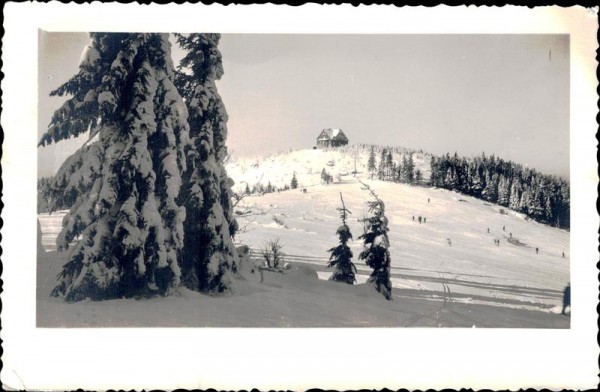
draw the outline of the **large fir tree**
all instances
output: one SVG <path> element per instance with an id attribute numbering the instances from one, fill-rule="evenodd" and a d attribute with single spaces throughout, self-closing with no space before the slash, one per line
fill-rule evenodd
<path id="1" fill-rule="evenodd" d="M 233 181 L 228 178 L 224 165 L 224 161 L 227 155 L 226 143 L 227 131 L 227 115 L 215 83 L 223 74 L 221 55 L 218 46 L 220 34 L 177 34 L 177 42 L 187 54 L 181 60 L 176 79 L 176 85 L 184 98 L 189 110 L 190 142 L 186 149 L 187 169 L 184 174 L 184 186 L 181 193 L 181 202 L 186 208 L 184 257 L 182 263 L 182 271 L 184 284 L 191 289 L 212 292 L 223 292 L 231 289 L 231 281 L 230 272 L 237 269 L 238 258 L 232 239 L 237 229 L 237 224 L 232 216 L 232 189 Z"/>
<path id="2" fill-rule="evenodd" d="M 236 268 L 237 256 L 232 240 L 238 225 L 232 217 L 231 182 L 223 167 L 226 151 L 226 114 L 214 83 L 222 74 L 220 54 L 217 49 L 218 35 L 193 35 L 179 42 L 188 52 L 181 63 L 186 72 L 176 72 L 172 63 L 168 34 L 94 33 L 83 57 L 79 73 L 52 94 L 72 96 L 54 115 L 48 130 L 39 145 L 55 142 L 89 131 L 91 139 L 65 162 L 52 181 L 51 194 L 72 208 L 64 221 L 58 244 L 63 249 L 70 247 L 69 260 L 59 275 L 59 282 L 52 294 L 73 301 L 86 298 L 101 299 L 171 292 L 183 277 L 190 288 L 206 291 L 222 291 L 230 288 L 230 271 Z"/>
<path id="3" fill-rule="evenodd" d="M 63 174 L 70 171 L 69 187 L 77 199 L 63 222 L 63 229 L 58 240 L 59 247 L 65 249 L 80 235 L 80 240 L 74 243 L 52 295 L 74 301 L 86 298 L 99 299 L 140 295 L 156 292 L 166 293 L 179 284 L 180 272 L 178 261 L 183 244 L 183 221 L 186 211 L 175 203 L 181 183 L 181 174 L 185 167 L 183 148 L 188 138 L 187 110 L 173 83 L 174 72 L 170 57 L 170 46 L 167 34 L 135 34 L 93 33 L 77 74 L 52 94 L 73 96 L 54 114 L 48 130 L 39 144 L 59 141 L 89 131 L 98 135 L 98 140 L 84 147 L 75 155 L 78 159 L 65 161 Z"/>

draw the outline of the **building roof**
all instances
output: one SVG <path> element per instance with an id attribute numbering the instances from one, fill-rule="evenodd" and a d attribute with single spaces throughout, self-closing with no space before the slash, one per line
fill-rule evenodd
<path id="1" fill-rule="evenodd" d="M 340 129 L 334 128 L 330 128 L 328 129 L 324 129 L 320 135 L 320 136 L 318 140 L 323 140 L 332 139 L 336 137 L 341 134 L 345 137 L 344 132 Z"/>

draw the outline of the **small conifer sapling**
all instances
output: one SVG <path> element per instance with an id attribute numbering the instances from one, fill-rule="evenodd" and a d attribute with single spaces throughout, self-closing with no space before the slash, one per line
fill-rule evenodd
<path id="1" fill-rule="evenodd" d="M 352 285 L 356 280 L 355 275 L 357 271 L 355 266 L 352 262 L 353 254 L 347 243 L 352 239 L 352 235 L 350 229 L 347 224 L 347 214 L 352 214 L 345 206 L 342 195 L 340 192 L 340 196 L 342 207 L 338 209 L 343 224 L 337 229 L 336 233 L 339 238 L 339 245 L 328 250 L 331 254 L 328 263 L 328 267 L 334 267 L 335 269 L 329 280 L 340 282 L 344 282 Z"/>
<path id="2" fill-rule="evenodd" d="M 368 185 L 361 182 L 363 189 L 368 191 L 374 199 L 368 202 L 368 208 L 370 216 L 364 219 L 365 231 L 359 238 L 363 240 L 364 250 L 360 253 L 359 258 L 365 262 L 373 271 L 366 282 L 373 284 L 376 290 L 382 294 L 387 300 L 392 300 L 392 287 L 390 277 L 390 271 L 391 259 L 389 249 L 390 245 L 388 235 L 388 220 L 385 215 L 385 204 L 378 196 Z"/>

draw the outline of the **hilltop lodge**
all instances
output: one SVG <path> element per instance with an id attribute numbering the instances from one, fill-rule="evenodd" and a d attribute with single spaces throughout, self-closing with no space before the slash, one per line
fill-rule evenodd
<path id="1" fill-rule="evenodd" d="M 319 135 L 317 139 L 317 147 L 325 148 L 328 147 L 335 147 L 347 145 L 349 141 L 348 139 L 341 129 L 330 128 L 328 129 L 323 129 Z"/>

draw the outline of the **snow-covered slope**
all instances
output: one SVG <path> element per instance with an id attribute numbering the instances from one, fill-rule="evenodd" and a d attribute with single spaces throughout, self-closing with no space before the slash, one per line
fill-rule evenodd
<path id="1" fill-rule="evenodd" d="M 355 167 L 357 172 L 362 175 L 366 175 L 370 150 L 370 146 L 346 146 L 341 148 L 300 150 L 276 154 L 265 158 L 245 159 L 229 163 L 226 167 L 229 176 L 235 181 L 234 190 L 239 192 L 244 190 L 247 183 L 250 188 L 259 183 L 265 186 L 270 182 L 274 187 L 281 188 L 289 184 L 295 172 L 300 188 L 321 184 L 321 173 L 324 168 L 335 180 L 351 177 Z M 429 164 L 431 155 L 421 152 L 412 152 L 416 170 L 420 170 L 425 180 L 429 178 L 430 170 Z M 401 162 L 403 156 L 407 156 L 412 151 L 402 148 L 395 148 L 393 154 L 394 162 Z M 380 155 L 380 150 L 377 146 L 376 159 L 379 163 Z"/>
<path id="2" fill-rule="evenodd" d="M 561 315 L 562 290 L 569 281 L 569 232 L 527 220 L 521 215 L 489 203 L 446 190 L 371 180 L 366 172 L 368 149 L 359 152 L 357 162 L 358 175 L 353 177 L 355 154 L 352 148 L 334 150 L 307 150 L 281 154 L 255 162 L 241 161 L 229 165 L 228 171 L 240 188 L 261 178 L 261 183 L 279 186 L 288 183 L 295 170 L 302 189 L 244 197 L 235 210 L 241 229 L 235 241 L 253 248 L 256 263 L 260 263 L 259 250 L 267 241 L 279 238 L 292 269 L 285 274 L 266 273 L 261 283 L 257 273 L 245 272 L 246 280 L 238 282 L 236 294 L 223 298 L 215 298 L 180 289 L 180 296 L 147 300 L 121 300 L 67 304 L 49 297 L 55 278 L 66 258 L 64 253 L 50 252 L 40 255 L 38 266 L 38 326 L 45 326 L 319 326 L 425 326 L 569 328 L 569 318 Z M 337 245 L 336 229 L 340 224 L 337 208 L 342 194 L 347 208 L 352 212 L 348 222 L 355 239 L 350 243 L 358 270 L 357 283 L 364 283 L 371 271 L 357 259 L 362 244 L 357 239 L 362 232 L 361 218 L 367 215 L 368 193 L 361 189 L 360 181 L 367 182 L 385 203 L 390 231 L 394 301 L 385 301 L 382 296 L 359 284 L 352 286 L 327 281 L 330 271 L 326 266 L 329 248 Z M 40 215 L 43 244 L 49 252 L 63 214 Z M 340 179 L 329 185 L 320 184 L 320 172 L 324 166 L 334 176 L 339 172 Z M 415 152 L 416 167 L 422 169 L 427 179 L 429 156 Z"/>
<path id="3" fill-rule="evenodd" d="M 449 289 L 453 301 L 477 302 L 503 306 L 553 310 L 561 303 L 562 290 L 569 281 L 569 232 L 527 220 L 522 215 L 487 202 L 446 190 L 369 180 L 366 168 L 370 147 L 348 146 L 340 149 L 294 151 L 261 159 L 231 163 L 226 169 L 239 188 L 258 183 L 280 186 L 288 184 L 294 171 L 305 193 L 297 190 L 247 197 L 238 205 L 238 219 L 243 232 L 238 235 L 237 240 L 259 250 L 269 239 L 279 238 L 291 260 L 306 262 L 316 265 L 322 278 L 327 278 L 330 274 L 325 267 L 328 255 L 326 251 L 337 243 L 336 229 L 340 224 L 336 208 L 340 207 L 340 192 L 353 215 L 349 223 L 355 238 L 351 245 L 356 258 L 361 250 L 361 243 L 355 239 L 363 232 L 361 218 L 366 216 L 367 192 L 361 190 L 360 180 L 368 182 L 385 202 L 390 225 L 391 252 L 394 270 L 393 287 L 406 290 L 413 295 L 425 294 L 441 299 Z M 412 152 L 416 167 L 428 178 L 430 155 L 420 152 Z M 320 172 L 324 168 L 335 177 L 335 183 L 328 185 L 321 184 Z M 362 264 L 359 279 L 364 281 L 370 270 Z M 408 151 L 400 148 L 393 156 L 398 162 Z M 358 174 L 353 176 L 355 161 Z M 425 220 L 419 224 L 419 215 Z"/>
<path id="4" fill-rule="evenodd" d="M 563 288 L 569 281 L 569 232 L 526 220 L 522 215 L 483 201 L 446 190 L 412 186 L 387 182 L 363 180 L 371 186 L 386 204 L 386 214 L 389 220 L 394 288 L 406 290 L 407 294 L 443 298 L 448 289 L 453 301 L 488 303 L 501 306 L 554 310 L 561 302 Z M 246 197 L 240 205 L 238 219 L 243 230 L 236 239 L 258 250 L 268 240 L 278 237 L 292 260 L 315 264 L 323 279 L 330 274 L 325 267 L 329 248 L 337 244 L 336 230 L 340 223 L 337 210 L 342 192 L 346 206 L 353 214 L 348 223 L 356 240 L 350 244 L 356 259 L 361 249 L 361 243 L 356 239 L 363 230 L 360 219 L 366 215 L 367 192 L 362 190 L 358 179 L 348 178 L 337 184 L 312 186 L 306 193 L 291 191 Z M 370 272 L 365 265 L 356 260 L 360 275 L 359 280 L 364 281 Z M 426 219 L 425 223 L 419 223 L 418 216 Z M 500 239 L 499 245 L 495 245 L 494 239 Z"/>

